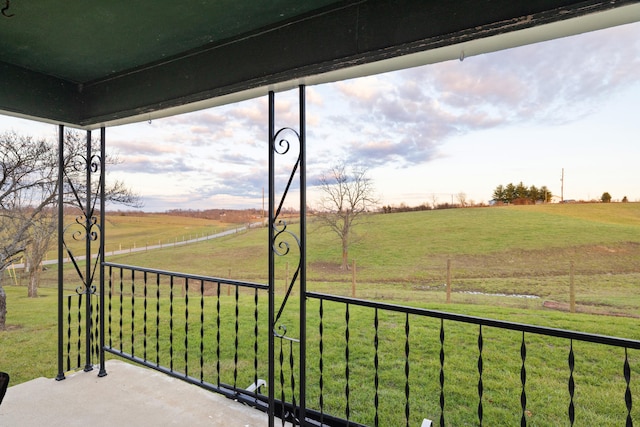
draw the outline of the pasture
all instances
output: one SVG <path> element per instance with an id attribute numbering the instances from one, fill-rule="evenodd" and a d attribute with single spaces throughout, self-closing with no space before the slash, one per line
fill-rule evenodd
<path id="1" fill-rule="evenodd" d="M 310 218 L 307 244 L 308 290 L 350 295 L 355 277 L 356 297 L 417 303 L 440 304 L 446 301 L 447 260 L 451 263 L 451 302 L 461 304 L 513 306 L 519 308 L 568 308 L 571 272 L 575 287 L 577 310 L 584 313 L 636 316 L 640 314 L 640 204 L 576 204 L 459 209 L 372 215 L 355 229 L 356 236 L 349 252 L 350 259 L 355 262 L 356 271 L 340 269 L 340 243 L 336 236 L 319 226 Z M 267 282 L 267 229 L 257 228 L 240 234 L 186 246 L 110 257 L 110 261 L 166 270 L 260 282 Z M 284 286 L 287 277 L 286 260 L 277 258 L 278 266 L 277 280 Z"/>
<path id="2" fill-rule="evenodd" d="M 358 297 L 478 316 L 635 339 L 640 339 L 640 204 L 623 204 L 558 205 L 460 209 L 372 215 L 356 231 L 358 235 L 349 252 L 357 269 L 346 271 L 339 269 L 340 249 L 338 240 L 311 220 L 308 227 L 308 290 L 351 296 L 354 288 Z M 267 229 L 255 228 L 237 234 L 203 242 L 110 257 L 109 261 L 166 270 L 260 282 L 267 281 Z M 40 299 L 26 299 L 26 289 L 4 280 L 9 306 L 9 331 L 1 332 L 0 365 L 15 372 L 14 384 L 39 376 L 53 376 L 55 372 L 56 315 L 54 287 L 56 268 L 45 271 Z M 566 389 L 566 349 L 559 348 L 555 357 L 543 348 L 554 349 L 556 344 L 530 349 L 541 376 L 532 373 L 530 380 L 536 384 L 532 397 L 533 419 L 544 425 L 554 419 L 536 416 L 543 411 L 533 403 L 533 399 L 551 399 L 561 387 Z M 149 234 L 162 233 L 167 240 L 177 239 L 191 219 L 172 219 L 173 227 L 139 218 L 131 225 L 126 216 L 111 225 L 137 232 L 144 226 Z M 604 361 L 608 380 L 620 389 L 619 360 L 608 366 L 606 349 L 586 347 L 580 349 L 580 363 Z M 499 344 L 486 352 L 487 363 L 501 363 L 501 349 L 517 352 L 517 339 L 504 339 L 501 333 L 487 340 Z M 491 399 L 506 401 L 506 409 L 504 417 L 517 412 L 518 400 L 509 394 L 507 384 L 488 379 L 496 394 Z M 284 295 L 285 281 L 293 268 L 277 258 L 278 295 Z M 363 345 L 352 343 L 352 352 L 371 360 L 369 338 L 363 336 Z M 577 313 L 568 313 L 569 281 L 575 284 Z M 451 264 L 451 303 L 447 304 L 445 286 L 448 259 Z M 607 415 L 599 418 L 602 408 L 595 402 L 591 422 L 607 424 Z M 353 329 L 368 330 L 371 319 L 358 320 L 355 311 Z M 70 280 L 64 285 L 70 292 L 77 287 L 70 268 L 64 268 Z M 251 295 L 240 295 L 241 309 L 250 311 Z M 460 352 L 449 353 L 456 359 L 473 350 L 461 341 Z M 113 236 L 126 240 L 127 232 L 118 235 L 107 227 L 107 242 L 113 244 Z M 461 408 L 474 406 L 472 393 L 460 401 Z M 633 378 L 638 376 L 637 354 L 631 356 Z M 563 397 L 552 403 L 560 413 L 565 413 Z M 336 319 L 344 315 L 327 309 L 326 319 Z M 425 388 L 436 401 L 437 391 L 430 382 Z M 553 376 L 556 369 L 560 375 L 557 382 L 544 380 Z M 468 334 L 464 329 L 453 329 L 453 336 Z M 428 334 L 418 341 L 427 343 L 434 338 Z M 389 343 L 385 352 L 394 353 L 395 347 Z M 468 394 L 466 389 L 453 389 L 453 393 Z M 471 366 L 474 357 L 471 353 L 467 365 Z M 215 225 L 202 223 L 204 230 Z M 472 412 L 459 422 L 473 417 Z M 309 328 L 317 328 L 313 319 Z M 311 366 L 310 375 L 318 375 Z M 515 373 L 511 379 L 517 388 Z M 615 405 L 621 405 L 616 394 Z M 432 414 L 436 408 L 425 408 Z"/>

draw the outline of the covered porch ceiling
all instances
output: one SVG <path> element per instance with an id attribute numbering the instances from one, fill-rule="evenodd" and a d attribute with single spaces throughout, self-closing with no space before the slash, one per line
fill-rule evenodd
<path id="1" fill-rule="evenodd" d="M 640 2 L 636 0 L 537 0 L 516 2 L 511 0 L 344 0 L 299 0 L 245 1 L 225 0 L 190 2 L 155 0 L 94 2 L 68 0 L 64 2 L 40 2 L 13 0 L 0 3 L 0 113 L 88 129 L 156 118 L 238 101 L 259 96 L 270 90 L 285 90 L 302 83 L 317 84 L 454 59 L 618 25 L 640 20 Z"/>

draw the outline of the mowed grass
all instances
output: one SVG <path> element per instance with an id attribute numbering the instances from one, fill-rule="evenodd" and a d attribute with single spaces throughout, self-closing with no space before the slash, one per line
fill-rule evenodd
<path id="1" fill-rule="evenodd" d="M 358 235 L 349 252 L 357 272 L 340 270 L 340 241 L 310 218 L 308 233 L 308 286 L 309 290 L 350 296 L 354 288 L 358 297 L 472 315 L 636 339 L 640 339 L 640 204 L 559 205 L 460 209 L 369 216 L 356 231 Z M 267 282 L 267 229 L 261 228 L 192 245 L 110 257 L 110 261 L 168 270 L 262 282 Z M 24 287 L 7 286 L 9 309 L 9 331 L 0 333 L 0 364 L 20 373 L 13 377 L 20 382 L 41 375 L 55 375 L 55 292 L 47 287 L 55 284 L 55 268 L 45 272 L 43 297 L 29 301 Z M 604 347 L 575 343 L 579 424 L 616 425 L 623 423 L 625 385 L 621 375 L 624 354 Z M 529 425 L 556 425 L 567 422 L 567 342 L 528 337 Z M 519 422 L 519 357 L 520 335 L 489 329 L 485 331 L 485 425 L 512 425 Z M 469 425 L 477 423 L 477 328 L 446 322 L 447 425 Z M 421 416 L 438 417 L 438 321 L 411 319 L 411 420 L 419 423 Z M 381 384 L 381 425 L 394 425 L 402 420 L 404 404 L 404 317 L 388 316 L 381 320 L 380 341 Z M 351 312 L 350 381 L 352 419 L 372 423 L 373 320 L 371 311 L 355 309 Z M 343 417 L 345 409 L 344 306 L 325 305 L 325 349 L 324 378 L 327 395 L 326 409 Z M 318 383 L 318 306 L 316 301 L 309 302 L 310 330 L 309 378 L 312 383 Z M 285 291 L 285 279 L 293 273 L 295 258 L 277 257 L 277 294 L 281 298 Z M 568 303 L 570 279 L 575 282 L 578 314 L 551 308 L 545 302 Z M 452 304 L 445 304 L 446 261 L 451 259 Z M 638 353 L 630 351 L 633 395 L 638 394 L 634 379 L 640 375 Z M 240 295 L 240 311 L 252 314 L 252 296 Z M 294 297 L 285 311 L 285 319 L 294 318 L 298 299 Z M 69 278 L 64 287 L 71 292 L 78 284 L 65 266 Z M 310 406 L 318 405 L 317 391 L 310 391 Z M 520 298 L 519 293 L 538 297 Z M 260 319 L 267 319 L 262 306 Z"/>
<path id="2" fill-rule="evenodd" d="M 106 218 L 106 248 L 105 252 L 110 252 L 140 248 L 157 245 L 170 245 L 176 243 L 214 234 L 237 227 L 237 225 L 218 220 L 173 215 L 158 213 L 128 212 L 124 213 L 109 213 Z M 81 254 L 84 249 L 84 240 L 76 241 L 72 235 L 73 231 L 80 231 L 81 227 L 75 224 L 76 218 L 70 216 L 65 219 L 65 223 L 70 229 L 65 235 L 67 243 L 74 254 Z M 47 259 L 54 259 L 57 255 L 54 247 L 48 254 Z"/>
<path id="3" fill-rule="evenodd" d="M 345 305 L 325 302 L 321 317 L 318 301 L 312 298 L 308 303 L 309 313 L 307 359 L 308 406 L 320 409 L 318 383 L 323 377 L 323 410 L 328 414 L 346 417 L 346 370 L 349 369 L 349 419 L 372 426 L 375 415 L 374 396 L 376 347 L 373 309 L 353 306 L 349 310 L 350 340 L 346 343 Z M 173 370 L 184 372 L 188 363 L 190 375 L 215 384 L 217 379 L 216 334 L 216 296 L 201 298 L 194 292 L 187 301 L 176 286 L 172 305 L 174 327 L 172 348 L 168 346 L 169 300 L 166 286 L 160 299 L 160 351 L 156 353 L 156 312 L 152 280 L 148 311 L 142 309 L 142 286 L 138 282 L 135 315 L 129 293 L 122 299 L 123 315 L 119 314 L 120 300 L 117 291 L 110 303 L 113 307 L 107 319 L 107 344 L 168 367 L 173 353 Z M 438 420 L 440 413 L 439 320 L 386 312 L 379 312 L 378 343 L 379 425 L 403 425 L 406 396 L 405 345 L 409 345 L 410 422 L 419 425 L 423 416 Z M 31 323 L 13 326 L 4 334 L 0 362 L 12 372 L 13 385 L 30 379 L 27 373 L 51 377 L 56 370 L 55 335 L 55 291 L 44 288 L 41 299 L 29 300 L 20 294 L 21 288 L 13 286 L 8 289 L 15 311 Z M 626 386 L 623 376 L 624 350 L 577 342 L 573 346 L 576 362 L 574 376 L 576 383 L 575 401 L 578 424 L 623 425 L 626 412 L 623 399 Z M 566 423 L 570 396 L 567 388 L 569 341 L 527 334 L 527 425 L 558 425 Z M 517 425 L 521 413 L 520 402 L 521 334 L 487 327 L 483 331 L 484 423 L 488 425 Z M 475 425 L 477 420 L 478 344 L 478 326 L 445 321 L 445 425 Z M 236 378 L 234 371 L 234 329 L 235 295 L 221 295 L 221 381 L 243 387 L 253 382 L 255 305 L 252 292 L 241 291 L 238 299 L 239 323 L 239 352 Z M 597 326 L 592 315 L 473 305 L 447 305 L 449 311 L 534 324 L 543 316 L 549 326 L 587 330 L 607 335 L 619 335 L 622 330 L 637 336 L 640 332 L 637 318 L 613 317 Z M 267 377 L 266 327 L 260 326 L 257 376 Z M 280 323 L 287 325 L 289 336 L 296 337 L 298 299 L 292 299 Z M 629 351 L 633 395 L 638 391 L 635 380 L 640 374 L 640 352 Z M 258 306 L 259 319 L 266 319 L 266 297 L 263 292 Z M 200 347 L 200 317 L 201 303 L 204 307 L 204 348 Z M 188 348 L 186 353 L 186 329 L 181 321 L 189 309 Z M 285 344 L 285 379 L 289 382 L 288 348 Z M 323 347 L 321 372 L 319 344 L 321 318 Z M 408 343 L 403 330 L 408 319 L 411 333 Z M 72 352 L 75 353 L 75 328 L 71 328 Z M 202 350 L 205 362 L 203 371 L 198 367 Z M 437 305 L 415 304 L 429 308 L 443 308 Z M 143 316 L 148 316 L 147 328 L 143 328 Z M 135 323 L 135 341 L 130 338 Z M 632 416 L 640 416 L 637 406 Z M 348 366 L 345 356 L 348 347 Z"/>
<path id="4" fill-rule="evenodd" d="M 371 215 L 354 230 L 357 236 L 350 249 L 350 258 L 356 265 L 355 271 L 340 269 L 340 241 L 310 218 L 307 244 L 308 286 L 310 290 L 348 295 L 352 295 L 354 279 L 357 297 L 401 301 L 444 302 L 448 259 L 451 264 L 452 302 L 539 308 L 547 301 L 569 304 L 569 284 L 573 277 L 579 311 L 640 316 L 640 203 L 514 206 Z M 266 228 L 258 228 L 236 235 L 188 246 L 110 257 L 111 261 L 154 268 L 261 282 L 266 283 L 268 248 Z M 276 257 L 278 282 L 284 290 L 286 278 L 291 276 L 296 263 L 294 257 Z M 490 294 L 529 295 L 539 298 L 496 297 Z M 297 233 L 297 224 L 289 226 Z"/>

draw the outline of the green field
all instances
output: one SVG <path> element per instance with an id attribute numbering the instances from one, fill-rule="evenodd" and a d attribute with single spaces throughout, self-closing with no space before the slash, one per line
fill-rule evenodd
<path id="1" fill-rule="evenodd" d="M 354 289 L 358 297 L 478 316 L 635 339 L 640 337 L 640 204 L 622 204 L 583 204 L 460 209 L 372 215 L 356 230 L 359 235 L 349 251 L 357 271 L 340 270 L 340 242 L 310 219 L 308 227 L 308 290 L 351 296 Z M 9 304 L 8 331 L 0 333 L 0 367 L 14 373 L 14 384 L 39 376 L 54 376 L 56 371 L 55 286 L 56 268 L 45 271 L 39 299 L 26 299 L 26 288 L 9 284 L 14 278 L 3 277 Z M 267 282 L 267 229 L 257 228 L 234 235 L 199 243 L 110 257 L 108 261 L 175 271 L 261 282 Z M 534 338 L 530 347 L 531 425 L 551 425 L 559 420 L 548 415 L 549 411 L 565 414 L 567 349 L 560 343 Z M 597 425 L 610 425 L 609 412 L 599 405 L 610 406 L 614 412 L 624 412 L 618 391 L 624 385 L 620 379 L 622 354 L 609 354 L 607 348 L 576 344 L 582 402 L 590 388 L 607 383 L 613 394 L 598 403 L 588 403 L 590 410 L 579 419 Z M 518 366 L 503 361 L 503 353 L 518 353 L 518 337 L 511 333 L 487 331 L 486 365 L 504 365 L 505 372 L 487 372 L 486 399 L 506 404 L 487 405 L 487 415 L 511 425 L 510 417 L 518 413 L 519 402 L 508 387 L 518 387 Z M 107 240 L 138 241 L 145 233 L 179 241 L 181 233 L 194 227 L 204 230 L 215 225 L 184 218 L 166 218 L 171 225 L 164 225 L 160 219 L 120 216 L 107 230 Z M 477 332 L 461 325 L 448 328 L 448 345 L 458 349 L 449 353 L 449 362 L 464 366 L 473 378 L 475 357 L 472 343 Z M 352 316 L 352 358 L 372 361 L 371 313 L 354 309 Z M 437 412 L 437 364 L 427 364 L 429 373 L 413 379 L 430 397 L 423 408 L 417 393 L 411 406 L 432 414 Z M 474 388 L 450 386 L 454 402 L 460 406 L 449 425 L 462 425 L 474 417 Z M 424 333 L 415 323 L 413 350 L 437 360 L 432 321 L 426 321 Z M 381 333 L 387 337 L 381 347 L 388 361 L 403 344 L 392 338 L 403 319 L 390 317 Z M 335 337 L 341 337 L 341 308 L 326 304 L 326 330 L 336 327 Z M 294 268 L 277 258 L 278 295 L 284 295 L 285 280 Z M 338 354 L 326 375 L 338 378 L 344 369 L 342 354 Z M 578 313 L 568 313 L 569 283 L 574 282 Z M 391 408 L 402 404 L 402 384 L 397 384 L 398 395 L 383 397 Z M 450 304 L 446 303 L 447 260 L 451 261 L 452 291 Z M 630 353 L 634 382 L 640 372 L 637 353 Z M 241 296 L 241 309 L 251 313 L 252 296 Z M 76 288 L 71 269 L 65 267 L 68 291 Z M 353 390 L 370 388 L 372 378 L 364 378 L 362 385 L 354 379 Z M 465 369 L 448 372 L 448 379 L 463 379 Z M 354 409 L 360 399 L 365 407 L 370 398 L 354 394 Z M 326 402 L 340 413 L 344 401 Z M 598 379 L 584 374 L 598 365 Z M 317 378 L 317 367 L 309 367 L 310 378 Z M 309 328 L 317 330 L 317 319 L 314 313 Z M 311 302 L 308 310 L 317 313 L 317 302 Z M 358 416 L 370 420 L 370 408 Z M 384 371 L 400 370 L 400 366 L 387 366 Z M 327 387 L 344 388 L 342 383 L 331 385 L 327 379 Z M 318 348 L 314 332 L 311 348 Z M 393 385 L 394 377 L 381 379 Z"/>
<path id="2" fill-rule="evenodd" d="M 442 210 L 370 216 L 356 231 L 357 237 L 350 250 L 350 257 L 356 264 L 355 282 L 356 295 L 363 298 L 438 303 L 445 301 L 445 285 L 447 274 L 447 260 L 451 261 L 452 303 L 542 308 L 544 304 L 564 309 L 568 303 L 572 263 L 577 309 L 583 312 L 636 316 L 640 314 L 640 203 L 622 204 L 576 204 Z M 111 261 L 154 268 L 261 282 L 267 281 L 267 229 L 259 228 L 241 234 L 194 245 L 112 257 Z M 320 228 L 310 219 L 308 227 L 308 286 L 309 290 L 351 295 L 354 278 L 353 271 L 340 270 L 340 244 L 335 236 Z M 284 284 L 287 268 L 279 258 L 278 279 Z M 497 297 L 493 294 L 528 295 L 539 298 Z"/>

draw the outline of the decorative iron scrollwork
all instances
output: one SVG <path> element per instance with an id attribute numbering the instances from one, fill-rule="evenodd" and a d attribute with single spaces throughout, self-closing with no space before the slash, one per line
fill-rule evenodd
<path id="1" fill-rule="evenodd" d="M 301 245 L 299 236 L 288 229 L 287 221 L 279 219 L 285 201 L 289 193 L 291 186 L 300 166 L 301 156 L 301 141 L 299 133 L 293 129 L 288 127 L 283 127 L 274 135 L 273 146 L 274 153 L 281 156 L 285 156 L 292 153 L 293 145 L 297 145 L 298 149 L 297 157 L 294 162 L 274 215 L 273 228 L 274 235 L 272 245 L 272 249 L 275 255 L 282 257 L 289 255 L 292 249 L 292 243 L 298 249 L 297 254 L 301 255 Z M 287 291 L 275 318 L 274 325 L 278 322 L 287 303 L 294 286 L 298 278 L 302 264 L 300 255 L 297 261 L 297 265 L 287 287 Z M 280 335 L 274 332 L 275 335 L 281 338 L 286 334 L 286 328 L 283 325 L 284 334 Z M 293 144 L 290 140 L 290 136 L 297 140 L 297 144 Z"/>
<path id="2" fill-rule="evenodd" d="M 68 194 L 72 199 L 67 202 L 80 210 L 81 214 L 77 215 L 73 223 L 65 227 L 62 236 L 62 245 L 77 274 L 82 282 L 75 290 L 77 294 L 95 294 L 97 289 L 94 283 L 95 273 L 99 264 L 101 248 L 99 246 L 95 257 L 91 255 L 91 246 L 93 242 L 97 242 L 102 232 L 98 219 L 95 213 L 95 206 L 100 197 L 98 188 L 95 192 L 91 185 L 90 176 L 88 180 L 89 185 L 83 184 L 79 174 L 84 172 L 89 175 L 94 174 L 99 174 L 102 160 L 101 155 L 94 154 L 88 157 L 79 155 L 69 160 L 68 169 L 64 170 L 64 176 Z M 67 240 L 68 235 L 75 242 L 86 241 L 86 254 L 82 257 L 76 257 L 73 252 L 71 246 Z M 84 275 L 78 263 L 79 259 L 85 259 L 87 266 Z M 99 185 L 103 184 L 101 175 L 98 181 Z"/>
<path id="3" fill-rule="evenodd" d="M 16 15 L 12 13 L 8 13 L 8 11 L 10 8 L 10 0 L 5 0 L 5 6 L 0 9 L 0 13 L 5 17 L 10 18 L 14 16 Z"/>
<path id="4" fill-rule="evenodd" d="M 269 315 L 271 333 L 269 339 L 269 346 L 272 357 L 269 364 L 269 425 L 274 426 L 276 387 L 280 393 L 280 418 L 295 425 L 302 425 L 305 418 L 305 379 L 303 373 L 305 369 L 305 341 L 306 337 L 305 320 L 305 241 L 305 200 L 306 196 L 304 154 L 305 136 L 304 86 L 300 86 L 300 125 L 299 132 L 289 127 L 283 127 L 276 131 L 275 124 L 275 93 L 269 92 L 269 227 L 270 248 L 269 261 L 269 284 L 270 288 Z M 288 257 L 296 267 L 287 283 L 285 295 L 277 308 L 275 302 L 275 257 Z M 287 327 L 281 318 L 296 283 L 300 287 L 300 309 L 297 318 L 300 323 L 297 329 L 298 338 L 289 337 Z M 294 193 L 295 183 L 299 183 L 299 199 L 295 201 L 300 205 L 300 230 L 298 234 L 289 221 L 281 217 L 286 198 Z M 276 380 L 276 353 L 279 361 L 279 385 Z M 276 171 L 287 170 L 285 177 L 279 174 L 276 181 Z M 287 393 L 291 398 L 290 403 L 285 403 Z M 285 353 L 287 353 L 289 363 L 285 364 Z M 276 167 L 276 158 L 283 166 Z M 296 386 L 296 379 L 300 380 L 300 385 Z M 285 372 L 289 372 L 289 379 L 286 378 Z"/>

